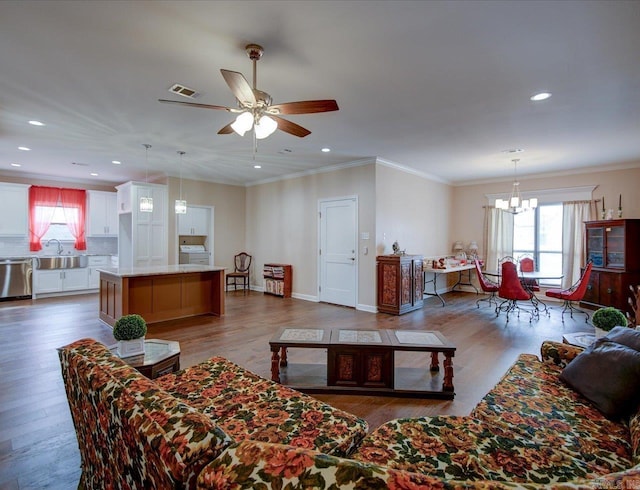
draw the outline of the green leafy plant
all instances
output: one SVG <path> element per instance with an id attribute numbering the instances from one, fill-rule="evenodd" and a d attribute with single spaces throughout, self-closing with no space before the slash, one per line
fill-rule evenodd
<path id="1" fill-rule="evenodd" d="M 130 315 L 125 315 L 118 319 L 115 324 L 113 330 L 113 335 L 115 339 L 119 341 L 124 340 L 132 340 L 144 337 L 147 331 L 146 321 L 140 315 L 134 314 L 128 314 Z"/>
<path id="2" fill-rule="evenodd" d="M 592 321 L 594 326 L 605 331 L 609 331 L 616 326 L 627 326 L 627 320 L 625 316 L 621 311 L 614 307 L 604 307 L 599 309 L 593 314 Z"/>

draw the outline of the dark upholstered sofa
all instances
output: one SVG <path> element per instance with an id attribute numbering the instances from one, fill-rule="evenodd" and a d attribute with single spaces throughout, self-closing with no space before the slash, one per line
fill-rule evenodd
<path id="1" fill-rule="evenodd" d="M 82 487 L 91 488 L 311 489 L 534 488 L 640 488 L 640 416 L 636 413 L 613 420 L 604 416 L 594 405 L 560 379 L 562 371 L 583 349 L 554 342 L 543 342 L 542 358 L 524 353 L 468 417 L 444 416 L 392 420 L 366 435 L 367 427 L 363 420 L 245 370 L 220 357 L 153 381 L 146 379 L 96 342 L 85 338 L 60 350 L 62 371 L 82 457 Z"/>

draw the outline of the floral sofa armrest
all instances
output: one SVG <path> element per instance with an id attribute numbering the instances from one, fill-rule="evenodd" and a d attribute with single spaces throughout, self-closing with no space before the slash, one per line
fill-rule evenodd
<path id="1" fill-rule="evenodd" d="M 228 447 L 220 456 L 203 468 L 198 477 L 197 486 L 198 490 L 247 490 L 256 488 L 302 490 L 310 488 L 317 490 L 332 489 L 330 490 L 359 488 L 373 490 L 377 489 L 452 490 L 474 489 L 511 490 L 515 488 L 524 488 L 522 484 L 512 482 L 443 480 L 418 473 L 393 469 L 377 465 L 329 455 L 309 449 L 299 448 L 286 445 L 246 440 Z M 537 485 L 532 483 L 526 485 L 527 490 L 549 488 L 554 486 Z"/>
<path id="2" fill-rule="evenodd" d="M 199 471 L 234 441 L 207 416 L 160 389 L 157 385 L 113 354 L 103 345 L 92 339 L 82 339 L 58 350 L 63 380 L 80 450 L 82 472 L 79 488 L 128 488 L 132 489 L 161 488 L 193 488 Z"/>
<path id="3" fill-rule="evenodd" d="M 544 341 L 541 346 L 541 354 L 542 362 L 546 364 L 552 364 L 563 368 L 567 365 L 584 350 L 583 348 L 564 343 L 553 341 Z"/>

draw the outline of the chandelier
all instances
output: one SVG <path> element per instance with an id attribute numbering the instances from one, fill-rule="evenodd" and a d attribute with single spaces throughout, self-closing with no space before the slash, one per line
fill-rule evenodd
<path id="1" fill-rule="evenodd" d="M 536 208 L 538 204 L 537 198 L 522 199 L 522 198 L 519 186 L 519 181 L 517 179 L 517 164 L 520 159 L 513 159 L 514 167 L 514 181 L 510 197 L 506 200 L 498 198 L 495 202 L 495 207 L 509 212 L 513 214 L 517 214 L 521 212 Z"/>

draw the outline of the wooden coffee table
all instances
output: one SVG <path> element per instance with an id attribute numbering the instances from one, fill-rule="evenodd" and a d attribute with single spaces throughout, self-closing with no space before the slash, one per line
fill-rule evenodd
<path id="1" fill-rule="evenodd" d="M 365 330 L 322 327 L 308 328 L 284 327 L 279 330 L 269 342 L 272 355 L 272 380 L 280 382 L 280 368 L 288 365 L 287 348 L 327 349 L 327 362 L 324 368 L 324 383 L 302 384 L 294 383 L 296 389 L 311 393 L 366 394 L 411 397 L 453 399 L 455 395 L 453 383 L 453 358 L 456 348 L 438 331 L 389 330 L 385 329 Z M 400 351 L 430 352 L 429 374 L 425 377 L 425 368 L 418 369 L 419 376 L 410 379 L 404 374 L 409 370 L 395 365 L 395 354 Z M 444 356 L 442 383 L 442 389 L 433 389 L 434 378 L 440 369 L 438 356 L 441 352 Z"/>
<path id="2" fill-rule="evenodd" d="M 133 367 L 146 377 L 154 379 L 165 374 L 176 372 L 180 369 L 180 347 L 178 342 L 158 339 L 145 339 L 145 353 L 140 355 L 123 358 L 126 363 Z M 109 348 L 115 354 L 117 351 L 117 344 Z"/>

